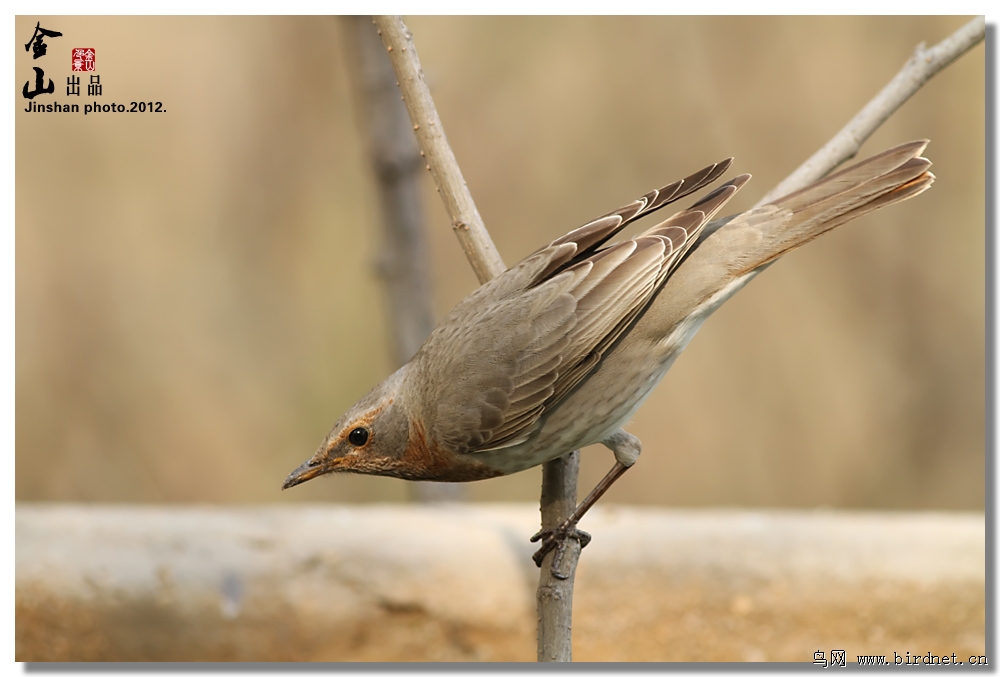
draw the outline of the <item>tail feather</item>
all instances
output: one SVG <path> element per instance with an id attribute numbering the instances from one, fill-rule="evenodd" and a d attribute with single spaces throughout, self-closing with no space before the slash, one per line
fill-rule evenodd
<path id="1" fill-rule="evenodd" d="M 884 174 L 863 179 L 835 195 L 827 197 L 801 208 L 792 208 L 793 218 L 789 232 L 801 231 L 805 238 L 795 246 L 805 243 L 830 229 L 838 217 L 860 208 L 881 196 L 921 176 L 929 167 L 931 163 L 924 158 L 913 158 L 902 165 Z M 808 191 L 803 197 L 809 196 Z"/>
<path id="2" fill-rule="evenodd" d="M 871 178 L 884 175 L 902 166 L 912 159 L 919 157 L 930 141 L 925 139 L 901 144 L 829 175 L 818 181 L 804 188 L 779 198 L 770 203 L 796 211 L 806 206 L 835 196 Z"/>
<path id="3" fill-rule="evenodd" d="M 920 155 L 929 142 L 921 140 L 900 145 L 842 170 L 824 179 L 762 207 L 738 216 L 727 227 L 737 227 L 741 221 L 759 233 L 757 258 L 747 257 L 752 269 L 766 265 L 784 254 L 805 244 L 826 232 L 849 221 L 893 203 L 915 196 L 930 186 L 935 176 L 928 171 L 932 163 Z M 763 214 L 772 209 L 773 218 L 753 219 L 755 213 Z"/>
<path id="4" fill-rule="evenodd" d="M 828 222 L 826 231 L 886 206 L 912 198 L 928 189 L 933 183 L 936 175 L 926 170 L 918 177 L 887 192 L 875 199 Z"/>
<path id="5" fill-rule="evenodd" d="M 667 346 L 672 350 L 683 349 L 706 318 L 775 259 L 837 226 L 886 206 L 912 197 L 927 189 L 934 180 L 929 161 L 919 155 L 928 142 L 916 141 L 890 149 L 771 203 L 734 216 L 717 219 L 703 227 L 695 244 L 665 281 L 661 291 L 632 330 L 637 340 Z"/>

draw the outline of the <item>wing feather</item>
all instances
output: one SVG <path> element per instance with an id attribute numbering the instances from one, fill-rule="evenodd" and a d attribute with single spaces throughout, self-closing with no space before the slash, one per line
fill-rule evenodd
<path id="1" fill-rule="evenodd" d="M 465 299 L 444 319 L 415 357 L 419 367 L 436 375 L 423 380 L 432 391 L 421 393 L 422 413 L 436 439 L 458 453 L 499 449 L 522 443 L 534 432 L 546 411 L 580 383 L 599 365 L 603 354 L 641 314 L 711 216 L 723 206 L 749 177 L 738 177 L 638 237 L 602 248 L 605 242 L 628 224 L 715 181 L 730 166 L 731 158 L 709 166 L 577 228 L 527 258 Z"/>

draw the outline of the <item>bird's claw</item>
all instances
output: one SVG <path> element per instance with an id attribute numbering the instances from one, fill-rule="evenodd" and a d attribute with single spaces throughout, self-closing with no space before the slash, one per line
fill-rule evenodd
<path id="1" fill-rule="evenodd" d="M 549 552 L 555 548 L 556 552 L 552 562 L 552 572 L 555 577 L 564 579 L 569 576 L 561 571 L 561 567 L 567 539 L 577 540 L 580 544 L 581 549 L 587 546 L 592 539 L 590 534 L 578 529 L 573 525 L 564 525 L 554 529 L 544 529 L 535 534 L 530 538 L 530 542 L 536 542 L 541 540 L 541 546 L 533 556 L 533 560 L 540 569 L 545 556 Z"/>

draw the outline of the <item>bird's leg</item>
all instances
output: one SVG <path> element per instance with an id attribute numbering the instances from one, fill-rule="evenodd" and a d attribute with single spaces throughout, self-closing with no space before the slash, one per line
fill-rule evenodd
<path id="1" fill-rule="evenodd" d="M 551 549 L 556 548 L 557 552 L 552 565 L 554 571 L 559 570 L 566 539 L 571 538 L 578 540 L 583 548 L 592 540 L 590 534 L 576 529 L 576 525 L 583 516 L 607 490 L 629 467 L 617 461 L 616 464 L 575 509 L 571 515 L 557 528 L 540 531 L 531 537 L 531 542 L 542 541 L 540 549 L 532 556 L 536 565 L 540 567 L 544 557 Z"/>
<path id="2" fill-rule="evenodd" d="M 572 514 L 560 525 L 554 529 L 540 531 L 530 538 L 531 542 L 542 541 L 540 549 L 532 556 L 536 565 L 540 567 L 544 557 L 553 548 L 557 549 L 552 565 L 553 571 L 558 571 L 567 538 L 577 539 L 583 549 L 590 541 L 592 536 L 575 528 L 577 523 L 586 513 L 604 494 L 619 477 L 635 463 L 641 450 L 639 438 L 620 430 L 601 442 L 615 453 L 616 461 L 615 465 L 574 510 Z"/>

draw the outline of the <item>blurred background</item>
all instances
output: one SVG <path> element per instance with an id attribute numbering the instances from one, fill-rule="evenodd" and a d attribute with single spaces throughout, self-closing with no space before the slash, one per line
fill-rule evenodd
<path id="1" fill-rule="evenodd" d="M 341 23 L 329 17 L 98 17 L 46 17 L 42 27 L 63 32 L 36 63 L 23 48 L 38 17 L 18 17 L 15 69 L 18 86 L 40 64 L 57 89 L 37 102 L 86 103 L 89 97 L 65 97 L 71 47 L 94 46 L 105 102 L 163 101 L 163 114 L 31 114 L 16 96 L 16 498 L 21 501 L 217 503 L 407 501 L 413 494 L 401 480 L 347 475 L 327 478 L 281 493 L 281 480 L 312 453 L 341 413 L 393 369 L 382 288 L 373 267 L 379 245 L 378 208 L 346 69 Z M 931 81 L 867 142 L 860 156 L 925 136 L 938 179 L 931 191 L 839 229 L 782 260 L 716 312 L 628 428 L 645 443 L 639 471 L 626 474 L 604 501 L 639 504 L 982 510 L 984 503 L 984 50 L 980 45 Z M 746 209 L 833 135 L 894 75 L 919 42 L 937 43 L 969 17 L 652 17 L 407 17 L 447 133 L 486 223 L 508 265 L 579 224 L 720 158 L 735 156 L 734 172 L 755 175 L 731 206 Z M 428 177 L 424 189 L 436 319 L 477 286 Z M 540 469 L 468 485 L 464 494 L 473 501 L 537 501 Z M 614 462 L 610 453 L 597 446 L 583 452 L 580 491 L 587 491 Z"/>

